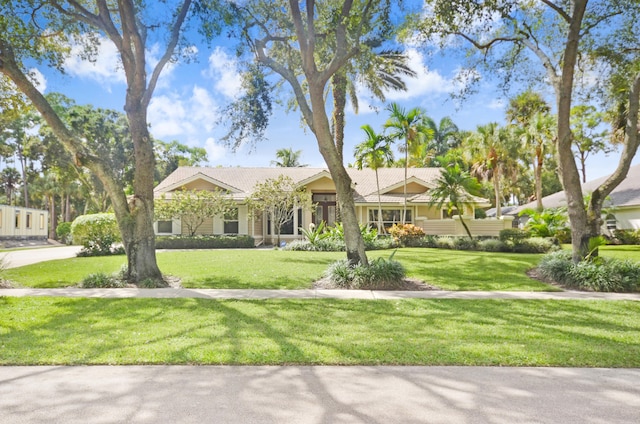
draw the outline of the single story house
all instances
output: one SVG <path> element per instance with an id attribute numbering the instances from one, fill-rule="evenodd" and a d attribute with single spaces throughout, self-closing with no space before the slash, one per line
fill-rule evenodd
<path id="1" fill-rule="evenodd" d="M 297 210 L 291 222 L 282 228 L 281 239 L 287 241 L 301 238 L 299 227 L 308 228 L 309 224 L 324 221 L 330 225 L 339 220 L 339 206 L 337 202 L 335 185 L 328 170 L 321 168 L 244 168 L 180 167 L 155 187 L 154 195 L 157 200 L 163 197 L 170 199 L 171 193 L 177 190 L 223 190 L 238 203 L 237 213 L 228 214 L 226 222 L 221 216 L 204 223 L 198 230 L 198 234 L 240 234 L 253 236 L 257 243 L 272 243 L 275 232 L 267 216 L 255 216 L 249 212 L 246 202 L 257 184 L 282 175 L 290 177 L 299 187 L 303 187 L 311 193 L 314 206 L 312 211 Z M 441 168 L 409 168 L 407 180 L 407 211 L 406 222 L 422 227 L 427 234 L 444 235 L 463 235 L 464 230 L 457 216 L 449 217 L 446 209 L 433 206 L 429 191 L 435 187 L 435 180 L 440 176 Z M 379 175 L 383 222 L 387 227 L 400 222 L 404 201 L 404 168 L 383 168 L 378 170 Z M 349 168 L 348 172 L 352 180 L 357 215 L 361 223 L 377 226 L 378 200 L 375 172 L 369 169 L 360 170 Z M 506 220 L 473 220 L 475 209 L 490 206 L 486 199 L 469 195 L 463 216 L 467 219 L 474 235 L 497 235 L 501 229 L 511 227 L 511 217 Z M 159 221 L 154 224 L 156 233 L 160 235 L 178 235 L 186 233 L 178 217 L 170 221 Z"/>
<path id="2" fill-rule="evenodd" d="M 604 208 L 610 211 L 609 215 L 605 216 L 605 225 L 607 230 L 622 229 L 640 229 L 640 164 L 630 167 L 627 177 L 613 190 L 609 197 L 611 199 L 604 202 Z M 563 207 L 567 205 L 564 190 L 542 198 L 542 203 L 545 208 Z M 609 177 L 607 176 L 588 181 L 582 185 L 583 194 L 587 195 L 592 192 L 604 182 Z M 532 202 L 527 204 L 520 206 L 509 212 L 510 214 L 517 215 L 523 210 L 529 208 L 536 209 L 536 202 Z"/>
<path id="3" fill-rule="evenodd" d="M 0 205 L 0 241 L 5 240 L 47 240 L 48 233 L 49 211 L 15 206 Z"/>

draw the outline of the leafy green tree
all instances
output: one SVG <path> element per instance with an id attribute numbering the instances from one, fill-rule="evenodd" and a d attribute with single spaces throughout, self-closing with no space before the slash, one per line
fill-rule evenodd
<path id="1" fill-rule="evenodd" d="M 378 234 L 384 232 L 384 228 L 382 224 L 382 212 L 380 188 L 379 182 L 378 169 L 385 166 L 389 163 L 393 161 L 393 154 L 391 149 L 389 140 L 384 136 L 376 133 L 370 125 L 363 125 L 362 128 L 365 133 L 367 138 L 355 147 L 355 165 L 358 170 L 367 167 L 375 171 L 377 191 L 378 195 Z"/>
<path id="2" fill-rule="evenodd" d="M 17 169 L 11 167 L 7 167 L 0 171 L 0 183 L 4 191 L 7 201 L 8 205 L 15 204 L 15 197 L 14 193 L 19 187 L 21 181 L 20 174 Z"/>
<path id="3" fill-rule="evenodd" d="M 153 142 L 148 130 L 147 110 L 162 70 L 169 61 L 178 59 L 178 44 L 182 39 L 182 29 L 192 5 L 192 0 L 155 3 L 151 9 L 147 4 L 129 0 L 122 0 L 115 3 L 99 0 L 85 2 L 49 0 L 44 2 L 26 0 L 18 2 L 3 0 L 0 4 L 0 72 L 12 82 L 31 102 L 46 121 L 52 131 L 71 154 L 76 164 L 87 168 L 100 179 L 109 195 L 118 222 L 127 256 L 127 280 L 134 282 L 150 279 L 161 283 L 162 277 L 155 256 L 155 239 L 153 229 L 153 207 L 154 165 Z M 61 69 L 65 59 L 71 52 L 71 39 L 84 48 L 82 57 L 92 58 L 101 37 L 112 43 L 118 51 L 121 66 L 127 85 L 124 109 L 126 113 L 134 149 L 132 196 L 128 197 L 113 168 L 82 141 L 64 122 L 53 107 L 35 86 L 29 76 L 28 63 L 43 62 L 53 69 Z M 146 57 L 147 40 L 155 40 L 160 47 L 161 57 L 147 75 L 148 65 Z M 167 44 L 160 44 L 163 38 Z"/>
<path id="4" fill-rule="evenodd" d="M 449 162 L 448 165 L 442 168 L 441 175 L 436 179 L 434 188 L 428 191 L 432 199 L 431 204 L 440 209 L 445 205 L 450 216 L 454 210 L 458 210 L 458 215 L 463 226 L 469 238 L 473 238 L 470 230 L 463 217 L 465 204 L 471 199 L 469 195 L 478 193 L 480 189 L 480 185 L 476 178 L 473 177 L 456 162 Z M 438 160 L 442 163 L 446 163 L 447 159 L 442 157 Z"/>
<path id="5" fill-rule="evenodd" d="M 608 131 L 601 128 L 604 122 L 604 114 L 597 111 L 595 107 L 591 105 L 577 105 L 571 108 L 571 126 L 572 132 L 574 153 L 579 162 L 579 166 L 583 183 L 587 182 L 586 169 L 586 161 L 590 155 L 600 152 L 610 153 L 613 149 L 607 142 Z"/>
<path id="6" fill-rule="evenodd" d="M 390 115 L 384 125 L 385 129 L 390 131 L 389 136 L 392 140 L 396 140 L 404 142 L 404 146 L 400 149 L 405 153 L 404 164 L 403 207 L 403 212 L 401 222 L 403 226 L 406 221 L 407 199 L 407 179 L 409 160 L 409 153 L 413 154 L 420 150 L 420 146 L 425 144 L 432 135 L 432 130 L 425 124 L 425 114 L 423 110 L 419 108 L 413 108 L 408 111 L 397 103 L 391 103 L 387 109 Z"/>
<path id="7" fill-rule="evenodd" d="M 308 165 L 300 163 L 300 157 L 302 153 L 302 150 L 293 151 L 293 148 L 281 148 L 276 151 L 276 156 L 278 160 L 270 162 L 277 167 L 305 167 Z"/>
<path id="8" fill-rule="evenodd" d="M 509 100 L 509 104 L 506 111 L 507 120 L 511 123 L 526 126 L 530 123 L 534 115 L 539 113 L 546 114 L 550 113 L 550 107 L 539 92 L 529 89 L 520 93 Z"/>
<path id="9" fill-rule="evenodd" d="M 559 170 L 567 200 L 572 236 L 573 260 L 577 262 L 589 255 L 589 240 L 600 233 L 602 205 L 606 197 L 625 178 L 640 141 L 638 134 L 638 111 L 640 107 L 640 73 L 638 69 L 640 30 L 637 23 L 640 17 L 640 3 L 634 0 L 582 0 L 527 2 L 514 1 L 488 2 L 460 0 L 428 0 L 428 6 L 419 21 L 419 31 L 425 38 L 441 40 L 442 48 L 454 36 L 464 40 L 471 48 L 467 56 L 470 60 L 465 75 L 472 75 L 483 65 L 494 75 L 503 75 L 502 82 L 508 85 L 514 78 L 531 83 L 546 82 L 555 92 L 557 116 L 557 131 L 556 152 Z M 570 113 L 575 92 L 579 87 L 576 77 L 577 69 L 603 73 L 586 88 L 590 94 L 606 93 L 601 98 L 625 112 L 614 120 L 622 130 L 624 147 L 617 168 L 603 184 L 595 190 L 588 207 L 584 207 L 579 172 L 573 155 Z"/>
<path id="10" fill-rule="evenodd" d="M 163 180 L 180 166 L 198 166 L 208 161 L 206 149 L 199 147 L 188 146 L 175 140 L 168 142 L 155 139 L 154 146 L 156 161 L 155 180 L 156 184 Z"/>
<path id="11" fill-rule="evenodd" d="M 351 66 L 355 69 L 367 69 L 367 66 L 358 66 L 358 60 L 366 60 L 371 52 L 381 52 L 381 43 L 370 43 L 377 39 L 381 28 L 386 28 L 393 23 L 390 0 L 376 1 L 372 0 L 336 2 L 331 0 L 319 1 L 275 1 L 252 0 L 244 2 L 231 2 L 224 5 L 228 12 L 227 17 L 235 18 L 236 25 L 234 35 L 243 41 L 243 45 L 253 53 L 255 61 L 265 70 L 273 72 L 293 91 L 295 98 L 295 107 L 299 109 L 305 123 L 317 139 L 319 149 L 334 181 L 344 227 L 347 258 L 351 264 L 368 264 L 364 243 L 360 230 L 351 189 L 351 180 L 343 164 L 341 146 L 336 140 L 327 106 L 327 93 L 333 77 Z M 268 93 L 255 89 L 249 99 L 254 107 L 240 107 L 238 111 L 249 111 L 251 115 L 264 116 L 271 104 L 262 96 Z M 267 128 L 255 128 L 256 121 L 245 114 L 241 119 L 251 125 L 235 128 L 240 133 L 246 135 L 252 130 Z M 255 88 L 264 87 L 264 79 L 252 78 L 258 84 L 249 84 Z M 212 8 L 213 12 L 220 10 Z"/>
<path id="12" fill-rule="evenodd" d="M 195 236 L 201 225 L 207 220 L 217 217 L 221 217 L 230 212 L 236 205 L 235 201 L 229 197 L 227 193 L 220 190 L 211 191 L 203 190 L 179 190 L 171 193 L 170 197 L 164 195 L 158 200 L 156 200 L 155 211 L 155 218 L 161 220 L 167 220 L 180 218 L 183 225 L 187 230 L 189 236 Z"/>
<path id="13" fill-rule="evenodd" d="M 250 210 L 254 213 L 266 213 L 271 221 L 277 237 L 277 245 L 280 245 L 280 238 L 282 227 L 284 224 L 292 220 L 297 209 L 307 210 L 311 210 L 312 206 L 311 193 L 307 191 L 304 187 L 297 187 L 293 180 L 287 176 L 281 175 L 277 178 L 268 179 L 261 183 L 256 184 L 252 194 L 247 201 Z"/>

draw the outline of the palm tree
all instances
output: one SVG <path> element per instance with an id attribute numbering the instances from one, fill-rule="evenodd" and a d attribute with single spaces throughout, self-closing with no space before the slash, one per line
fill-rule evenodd
<path id="1" fill-rule="evenodd" d="M 308 164 L 300 164 L 300 157 L 302 153 L 302 150 L 293 151 L 293 148 L 281 148 L 276 151 L 276 157 L 280 160 L 272 161 L 270 162 L 277 167 L 306 167 Z"/>
<path id="2" fill-rule="evenodd" d="M 525 150 L 532 151 L 533 155 L 532 161 L 535 183 L 535 193 L 537 205 L 536 206 L 538 211 L 543 211 L 542 196 L 542 171 L 545 159 L 549 149 L 553 144 L 553 139 L 555 138 L 554 131 L 556 125 L 554 116 L 538 112 L 532 116 L 526 127 L 522 128 L 519 132 L 520 139 Z"/>
<path id="3" fill-rule="evenodd" d="M 407 200 L 407 183 L 408 163 L 409 153 L 418 151 L 421 145 L 432 135 L 432 131 L 425 124 L 425 113 L 420 107 L 413 108 L 408 111 L 396 103 L 391 103 L 387 108 L 391 115 L 384 125 L 384 129 L 390 129 L 392 133 L 388 136 L 393 140 L 400 140 L 404 141 L 404 146 L 399 149 L 405 153 L 404 180 L 404 187 L 403 194 L 404 200 L 403 205 L 402 224 L 404 225 L 406 220 Z"/>
<path id="4" fill-rule="evenodd" d="M 501 201 L 502 197 L 501 188 L 501 180 L 505 171 L 514 169 L 513 165 L 516 159 L 512 155 L 512 145 L 513 138 L 507 129 L 494 122 L 482 126 L 478 126 L 476 131 L 469 136 L 465 141 L 468 143 L 467 148 L 467 154 L 471 156 L 471 174 L 484 180 L 488 181 L 492 181 L 494 190 L 496 211 L 496 216 L 501 217 Z"/>
<path id="5" fill-rule="evenodd" d="M 426 125 L 431 129 L 432 133 L 431 139 L 426 150 L 431 159 L 444 155 L 451 149 L 457 147 L 460 143 L 460 131 L 458 127 L 449 116 L 442 118 L 437 124 L 431 117 L 425 117 Z"/>
<path id="6" fill-rule="evenodd" d="M 382 213 L 380 187 L 379 183 L 378 168 L 383 167 L 392 161 L 393 157 L 388 138 L 376 133 L 370 125 L 364 125 L 361 127 L 365 132 L 367 138 L 355 147 L 355 164 L 358 169 L 363 169 L 363 167 L 367 167 L 375 171 L 378 197 L 378 233 L 385 231 L 382 224 Z"/>
<path id="7" fill-rule="evenodd" d="M 5 167 L 0 173 L 0 183 L 4 190 L 7 200 L 7 202 L 10 206 L 15 200 L 14 195 L 15 191 L 19 186 L 21 181 L 20 174 L 18 170 L 12 167 Z"/>
<path id="8" fill-rule="evenodd" d="M 349 62 L 331 78 L 330 90 L 333 99 L 332 128 L 335 144 L 340 155 L 342 156 L 344 140 L 345 110 L 348 98 L 356 115 L 359 109 L 359 104 L 357 92 L 358 82 L 368 90 L 372 96 L 384 103 L 386 99 L 385 92 L 394 91 L 406 91 L 407 87 L 402 76 L 413 77 L 417 75 L 408 65 L 408 57 L 402 52 L 398 50 L 385 50 L 377 53 L 372 51 L 361 52 L 365 55 L 356 62 Z"/>
<path id="9" fill-rule="evenodd" d="M 436 206 L 440 210 L 445 204 L 450 215 L 454 208 L 457 212 L 461 222 L 470 239 L 472 239 L 472 235 L 469 228 L 463 218 L 464 212 L 464 202 L 470 200 L 469 194 L 475 195 L 480 191 L 480 185 L 475 177 L 473 177 L 457 163 L 450 163 L 442 169 L 440 177 L 435 181 L 436 187 L 430 191 L 431 199 L 431 204 Z M 446 163 L 446 158 L 439 157 L 439 163 Z"/>

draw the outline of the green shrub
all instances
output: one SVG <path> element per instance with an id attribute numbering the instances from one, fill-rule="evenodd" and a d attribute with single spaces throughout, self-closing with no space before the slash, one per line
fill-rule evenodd
<path id="1" fill-rule="evenodd" d="M 457 237 L 453 239 L 453 248 L 457 250 L 478 250 L 478 241 L 473 239 L 469 239 L 468 237 Z"/>
<path id="2" fill-rule="evenodd" d="M 71 230 L 72 222 L 60 222 L 56 228 L 56 235 L 59 241 L 65 244 L 71 244 L 72 240 L 71 234 Z"/>
<path id="3" fill-rule="evenodd" d="M 504 242 L 500 240 L 496 239 L 488 239 L 479 241 L 478 245 L 478 249 L 483 251 L 494 252 L 507 252 L 511 251 L 511 247 Z"/>
<path id="4" fill-rule="evenodd" d="M 81 287 L 86 288 L 120 288 L 125 287 L 125 284 L 120 280 L 113 276 L 101 272 L 90 274 L 81 281 Z"/>
<path id="5" fill-rule="evenodd" d="M 422 237 L 412 238 L 406 239 L 403 246 L 408 247 L 417 247 L 430 248 L 434 248 L 438 247 L 438 237 L 434 235 L 426 235 Z"/>
<path id="6" fill-rule="evenodd" d="M 627 245 L 636 245 L 640 244 L 640 231 L 634 230 L 614 230 L 613 234 L 616 239 L 622 244 Z"/>
<path id="7" fill-rule="evenodd" d="M 412 244 L 414 240 L 419 239 L 425 236 L 424 230 L 420 227 L 416 226 L 412 224 L 395 224 L 388 229 L 389 233 L 396 241 L 398 243 L 403 246 L 407 246 Z"/>
<path id="8" fill-rule="evenodd" d="M 450 237 L 439 237 L 436 242 L 436 246 L 437 248 L 448 249 L 454 249 L 454 240 Z"/>
<path id="9" fill-rule="evenodd" d="M 394 239 L 390 237 L 377 237 L 376 239 L 370 240 L 365 240 L 365 250 L 381 250 L 394 248 L 398 247 L 398 246 Z"/>
<path id="10" fill-rule="evenodd" d="M 613 258 L 604 258 L 600 257 L 595 260 L 586 260 L 576 264 L 572 263 L 571 253 L 566 251 L 557 251 L 544 256 L 537 268 L 543 277 L 560 283 L 568 287 L 601 292 L 633 292 L 638 290 L 640 279 L 640 263 L 628 260 L 621 260 Z"/>
<path id="11" fill-rule="evenodd" d="M 570 272 L 573 265 L 571 252 L 560 250 L 559 251 L 553 252 L 543 256 L 538 265 L 538 271 L 543 278 L 573 287 L 574 283 L 570 276 Z"/>
<path id="12" fill-rule="evenodd" d="M 100 213 L 101 214 L 84 215 L 77 217 L 73 222 L 71 226 L 71 233 L 74 245 L 75 244 L 84 246 L 78 256 L 101 256 L 114 254 L 118 254 L 122 251 L 112 251 L 113 244 L 121 241 L 121 237 L 115 216 L 114 214 Z"/>
<path id="13" fill-rule="evenodd" d="M 499 232 L 499 240 L 505 242 L 512 242 L 516 243 L 519 241 L 530 237 L 529 232 L 521 229 L 515 228 L 508 229 L 504 229 Z"/>
<path id="14" fill-rule="evenodd" d="M 255 247 L 255 241 L 252 236 L 242 235 L 213 235 L 209 236 L 156 236 L 156 249 L 205 249 L 228 248 L 251 248 Z"/>
<path id="15" fill-rule="evenodd" d="M 555 241 L 556 240 L 552 238 L 534 237 L 522 240 L 516 243 L 513 243 L 512 247 L 512 251 L 516 253 L 546 253 L 552 250 L 557 248 Z"/>
<path id="16" fill-rule="evenodd" d="M 367 266 L 360 265 L 350 266 L 348 260 L 344 259 L 331 264 L 325 274 L 325 275 L 335 287 L 352 289 L 375 290 L 384 290 L 395 289 L 401 287 L 402 281 L 406 274 L 404 267 L 398 262 L 392 259 L 376 258 Z"/>

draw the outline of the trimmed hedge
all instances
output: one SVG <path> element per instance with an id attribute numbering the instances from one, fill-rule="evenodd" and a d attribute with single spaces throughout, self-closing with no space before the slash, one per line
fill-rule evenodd
<path id="1" fill-rule="evenodd" d="M 255 248 L 255 241 L 253 237 L 245 235 L 232 236 L 226 235 L 219 236 L 213 235 L 211 236 L 156 236 L 156 249 L 205 249 L 228 248 Z"/>

